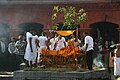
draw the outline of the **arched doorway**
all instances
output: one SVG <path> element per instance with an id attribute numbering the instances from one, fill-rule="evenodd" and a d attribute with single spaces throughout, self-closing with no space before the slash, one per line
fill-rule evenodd
<path id="1" fill-rule="evenodd" d="M 118 41 L 119 43 L 119 33 L 117 29 L 119 26 L 120 25 L 109 22 L 96 22 L 98 23 L 94 23 L 90 25 L 90 27 L 92 30 L 91 31 L 92 37 L 96 40 L 98 40 L 100 36 L 102 37 L 104 41 L 111 41 L 112 40 L 117 43 Z"/>
<path id="2" fill-rule="evenodd" d="M 43 27 L 43 25 L 39 23 L 32 22 L 30 23 L 23 23 L 19 25 L 21 35 L 22 34 L 23 34 L 31 29 L 35 30 L 38 36 L 39 35 L 40 35 L 43 30 L 44 25 Z"/>
<path id="3" fill-rule="evenodd" d="M 6 45 L 9 41 L 10 37 L 9 33 L 10 35 L 9 30 L 9 25 L 8 24 L 0 23 L 0 38 L 2 38 L 5 43 L 6 41 Z"/>

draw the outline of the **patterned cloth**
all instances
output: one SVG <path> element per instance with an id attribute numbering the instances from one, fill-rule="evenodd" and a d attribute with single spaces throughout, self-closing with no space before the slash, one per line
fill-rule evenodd
<path id="1" fill-rule="evenodd" d="M 21 40 L 17 41 L 15 45 L 17 49 L 18 55 L 24 55 L 25 51 L 25 41 L 19 41 Z"/>

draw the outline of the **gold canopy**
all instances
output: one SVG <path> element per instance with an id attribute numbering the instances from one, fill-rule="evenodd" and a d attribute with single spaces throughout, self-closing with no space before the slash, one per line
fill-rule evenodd
<path id="1" fill-rule="evenodd" d="M 58 31 L 59 30 L 55 31 L 56 33 L 62 36 L 68 36 L 72 34 L 73 34 L 74 30 L 62 30 Z"/>

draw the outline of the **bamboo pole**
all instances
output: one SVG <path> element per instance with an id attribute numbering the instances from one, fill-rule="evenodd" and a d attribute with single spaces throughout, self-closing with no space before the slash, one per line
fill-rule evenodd
<path id="1" fill-rule="evenodd" d="M 76 34 L 78 40 L 78 25 L 76 28 Z"/>

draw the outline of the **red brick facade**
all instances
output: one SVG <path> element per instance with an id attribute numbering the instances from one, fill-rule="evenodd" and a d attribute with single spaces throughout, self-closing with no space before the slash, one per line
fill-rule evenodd
<path id="1" fill-rule="evenodd" d="M 84 31 L 91 31 L 90 25 L 94 23 L 101 22 L 108 22 L 116 24 L 118 24 L 119 28 L 118 26 L 119 36 L 120 36 L 120 5 L 119 3 L 72 3 L 74 4 L 70 3 L 66 4 L 68 3 L 63 4 L 65 3 L 60 3 L 58 4 L 9 4 L 11 5 L 5 4 L 1 4 L 0 7 L 0 24 L 4 23 L 5 24 L 9 25 L 10 36 L 12 36 L 17 37 L 19 33 L 19 27 L 17 27 L 21 24 L 25 23 L 29 23 L 34 22 L 39 23 L 44 25 L 44 29 L 47 29 L 52 28 L 52 22 L 51 17 L 53 6 L 57 5 L 60 6 L 69 6 L 71 5 L 77 7 L 78 9 L 80 8 L 84 8 L 88 13 L 88 20 L 85 22 L 80 24 L 80 29 L 79 29 L 81 33 Z M 63 21 L 62 20 L 62 18 L 60 18 L 56 21 L 59 22 Z"/>

